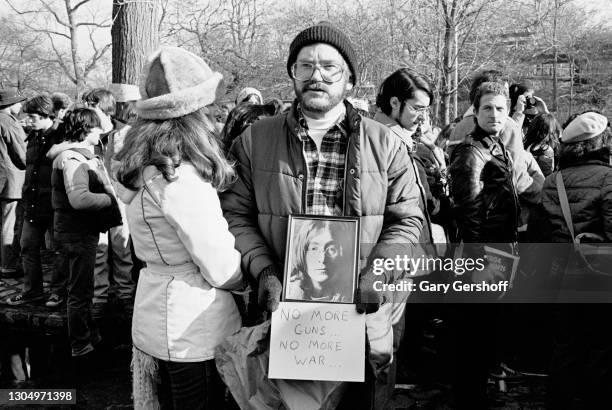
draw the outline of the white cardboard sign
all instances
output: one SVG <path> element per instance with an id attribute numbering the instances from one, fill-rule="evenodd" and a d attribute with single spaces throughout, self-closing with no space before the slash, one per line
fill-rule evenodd
<path id="1" fill-rule="evenodd" d="M 277 310 L 272 313 L 269 369 L 268 378 L 275 379 L 316 380 L 364 382 L 365 337 L 365 315 L 357 313 L 354 304 L 287 302 L 281 302 Z"/>

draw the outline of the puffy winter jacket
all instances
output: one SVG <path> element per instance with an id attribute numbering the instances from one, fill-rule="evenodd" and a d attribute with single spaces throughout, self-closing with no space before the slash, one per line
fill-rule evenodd
<path id="1" fill-rule="evenodd" d="M 133 345 L 155 358 L 178 362 L 192 362 L 212 359 L 215 347 L 225 338 L 240 328 L 240 316 L 233 298 L 228 290 L 239 288 L 242 284 L 239 266 L 240 256 L 234 248 L 234 240 L 222 215 L 217 192 L 211 184 L 203 179 L 192 164 L 184 162 L 174 170 L 178 179 L 168 182 L 155 166 L 143 168 L 140 190 L 134 192 L 122 187 L 118 193 L 122 201 L 127 204 L 127 217 L 136 255 L 147 264 L 140 274 L 135 298 L 132 325 Z"/>
<path id="2" fill-rule="evenodd" d="M 598 234 L 610 242 L 612 241 L 612 166 L 607 162 L 596 160 L 591 160 L 584 163 L 561 168 L 558 172 L 562 174 L 570 208 L 575 234 L 586 233 L 593 233 Z M 547 242 L 572 242 L 571 237 L 562 214 L 555 180 L 556 172 L 546 178 L 542 194 L 542 205 L 545 215 L 541 220 L 538 228 L 540 241 Z"/>
<path id="3" fill-rule="evenodd" d="M 231 150 L 239 177 L 234 185 L 222 195 L 222 206 L 231 231 L 236 238 L 236 247 L 241 253 L 243 270 L 256 278 L 265 268 L 284 261 L 288 216 L 292 214 L 304 214 L 305 206 L 307 169 L 303 154 L 302 143 L 298 136 L 299 125 L 296 119 L 296 102 L 290 112 L 256 122 L 235 141 Z M 423 215 L 419 208 L 419 189 L 409 153 L 400 139 L 391 134 L 388 128 L 372 120 L 361 117 L 350 104 L 346 102 L 346 117 L 349 141 L 347 149 L 343 196 L 344 216 L 358 216 L 361 220 L 361 258 L 363 262 L 369 257 L 395 257 L 395 252 L 385 255 L 388 243 L 417 244 L 423 224 Z"/>

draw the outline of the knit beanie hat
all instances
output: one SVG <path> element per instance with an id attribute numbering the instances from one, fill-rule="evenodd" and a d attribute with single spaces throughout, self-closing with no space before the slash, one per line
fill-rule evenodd
<path id="1" fill-rule="evenodd" d="M 220 73 L 212 71 L 205 61 L 198 56 L 181 48 L 165 46 L 150 55 L 141 75 L 139 87 L 142 99 L 136 103 L 136 110 L 138 117 L 146 119 L 167 119 L 179 117 L 192 113 L 214 102 L 217 90 L 222 78 Z"/>
<path id="2" fill-rule="evenodd" d="M 562 143 L 573 143 L 588 140 L 597 136 L 604 132 L 608 125 L 608 121 L 606 117 L 600 114 L 592 112 L 588 112 L 578 116 L 572 121 L 567 126 L 563 131 L 561 138 Z"/>
<path id="3" fill-rule="evenodd" d="M 287 71 L 291 77 L 291 67 L 294 64 L 301 49 L 306 46 L 317 43 L 323 43 L 328 44 L 336 48 L 346 61 L 353 76 L 353 84 L 357 81 L 358 76 L 357 67 L 357 55 L 353 47 L 351 42 L 347 36 L 328 22 L 323 21 L 315 25 L 307 28 L 298 34 L 292 42 L 290 46 L 289 55 L 287 63 Z"/>

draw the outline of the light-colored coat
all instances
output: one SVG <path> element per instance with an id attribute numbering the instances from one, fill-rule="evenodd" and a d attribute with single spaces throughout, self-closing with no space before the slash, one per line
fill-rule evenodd
<path id="1" fill-rule="evenodd" d="M 184 163 L 176 169 L 178 179 L 168 182 L 154 166 L 143 169 L 141 188 L 137 191 L 131 191 L 124 188 L 119 190 L 120 199 L 127 204 L 127 217 L 136 255 L 148 265 L 141 271 L 136 292 L 132 329 L 134 347 L 158 359 L 180 362 L 194 362 L 212 359 L 215 347 L 226 337 L 238 330 L 241 325 L 240 316 L 232 296 L 228 290 L 241 287 L 240 254 L 234 248 L 234 239 L 222 214 L 216 190 L 202 178 L 191 164 Z"/>

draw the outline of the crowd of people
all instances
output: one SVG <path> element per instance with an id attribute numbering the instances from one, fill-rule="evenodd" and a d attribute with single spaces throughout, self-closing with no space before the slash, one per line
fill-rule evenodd
<path id="1" fill-rule="evenodd" d="M 359 76 L 359 58 L 346 34 L 323 21 L 300 32 L 290 45 L 286 66 L 297 98 L 288 107 L 277 99 L 266 103 L 257 88 L 243 88 L 232 105 L 215 103 L 222 77 L 199 57 L 178 47 L 163 47 L 149 57 L 138 87 L 123 85 L 118 90 L 92 89 L 74 103 L 65 94 L 39 95 L 27 100 L 14 91 L 0 91 L 0 196 L 2 208 L 1 261 L 2 276 L 24 275 L 24 291 L 4 301 L 10 306 L 43 303 L 50 308 L 66 308 L 72 357 L 84 366 L 102 339 L 95 322 L 105 311 L 111 285 L 121 306 L 132 319 L 134 408 L 225 408 L 229 405 L 224 382 L 215 365 L 215 348 L 242 327 L 259 324 L 282 301 L 288 215 L 355 216 L 360 220 L 360 264 L 354 301 L 357 311 L 366 315 L 367 354 L 365 382 L 343 384 L 332 409 L 383 409 L 389 405 L 406 317 L 411 314 L 410 295 L 375 291 L 374 281 L 393 283 L 405 279 L 443 281 L 454 273 L 434 271 L 373 273 L 372 260 L 403 254 L 464 257 L 487 259 L 485 244 L 521 258 L 521 269 L 541 278 L 564 275 L 568 252 L 545 260 L 535 244 L 576 243 L 582 234 L 599 243 L 612 242 L 612 131 L 607 118 L 595 109 L 571 116 L 562 127 L 527 80 L 511 85 L 500 70 L 476 72 L 471 82 L 469 110 L 450 124 L 435 124 L 429 113 L 435 96 L 426 79 L 408 68 L 398 69 L 380 84 L 374 112 L 348 101 Z M 550 408 L 596 408 L 612 383 L 612 341 L 599 321 L 609 305 L 559 305 L 547 320 L 554 324 L 549 393 Z M 454 398 L 457 409 L 487 409 L 487 380 L 505 350 L 495 330 L 507 312 L 487 296 L 470 294 L 471 302 L 454 305 L 446 314 L 455 350 Z M 473 269 L 459 279 L 469 283 L 495 283 L 507 278 L 488 262 L 483 270 Z M 42 248 L 54 252 L 50 297 L 43 296 Z M 515 322 L 542 310 L 536 305 L 521 305 L 513 313 Z M 327 277 L 309 287 L 313 300 L 326 301 L 321 283 L 338 281 Z M 308 280 L 306 270 L 290 273 L 292 280 Z M 116 112 L 116 103 L 124 103 L 121 115 Z M 321 258 L 331 255 L 326 244 Z"/>

